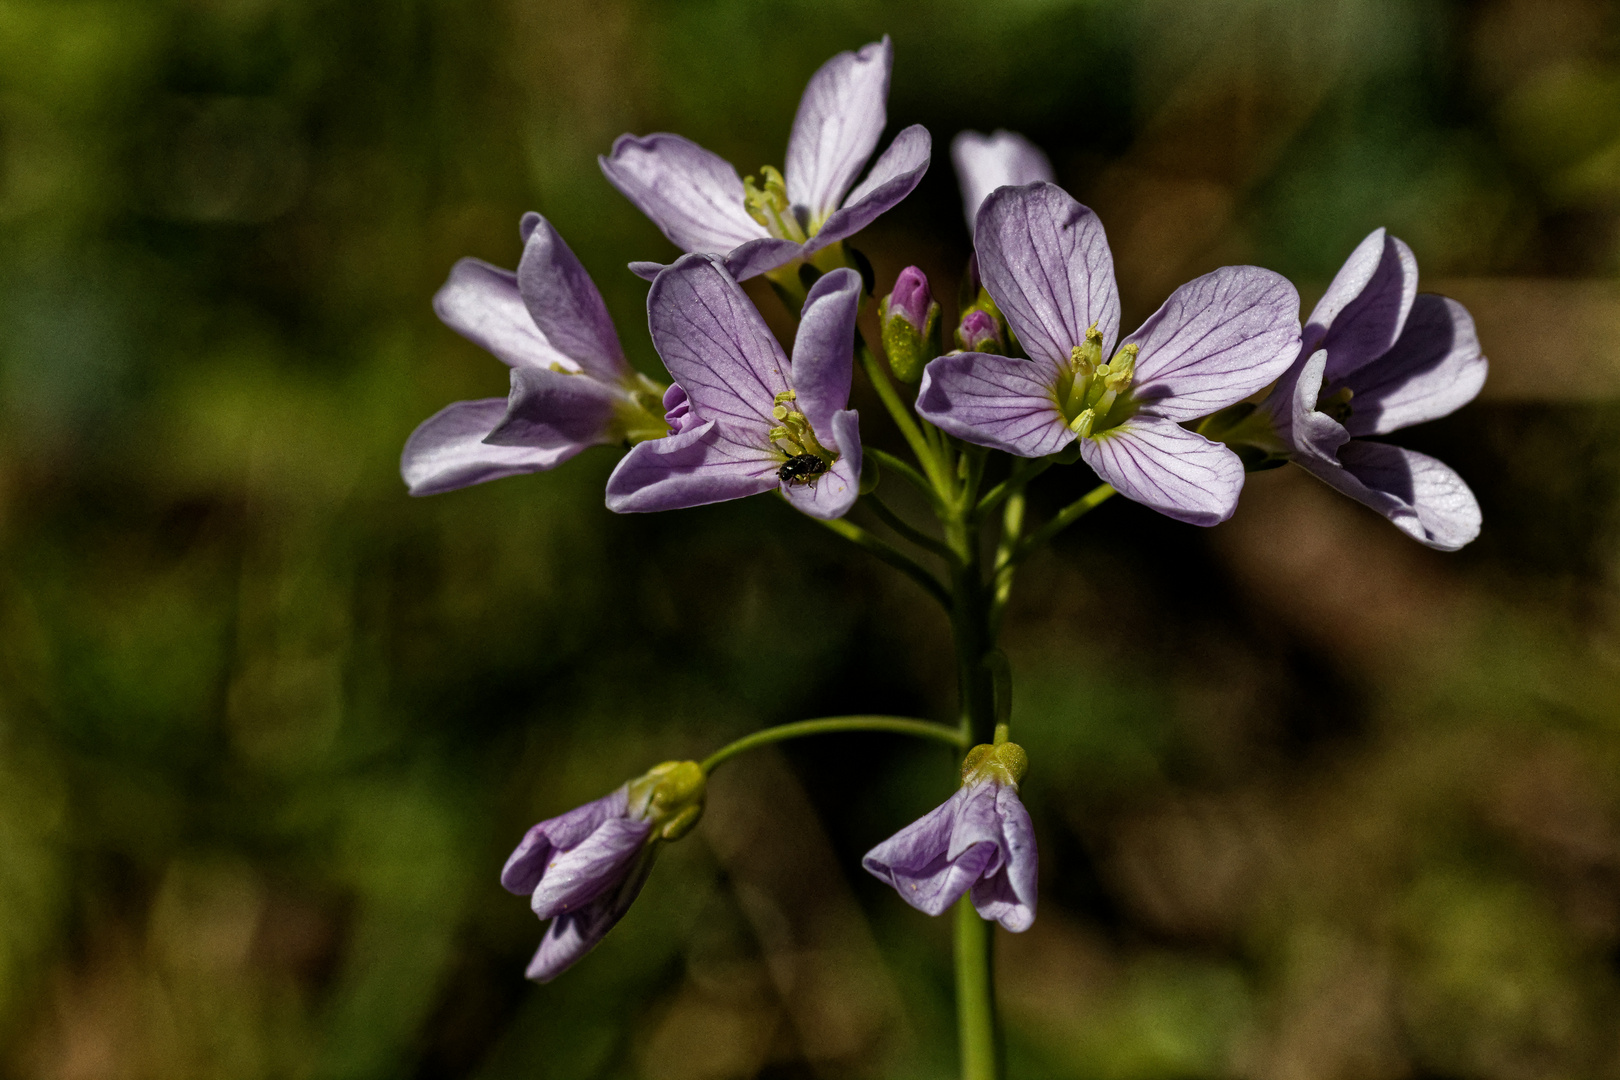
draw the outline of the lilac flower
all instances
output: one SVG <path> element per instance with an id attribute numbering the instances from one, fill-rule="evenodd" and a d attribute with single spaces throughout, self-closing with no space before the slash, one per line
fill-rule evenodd
<path id="1" fill-rule="evenodd" d="M 1256 267 L 1225 267 L 1180 287 L 1108 360 L 1118 328 L 1120 310 L 1110 251 L 1097 217 L 1050 182 L 997 189 L 979 210 L 975 241 L 984 285 L 1032 360 L 969 352 L 946 355 L 929 364 L 919 391 L 918 412 L 947 432 L 967 441 L 1031 458 L 1055 454 L 1078 437 L 1085 462 L 1123 495 L 1179 520 L 1209 526 L 1230 517 L 1243 481 L 1243 463 L 1230 449 L 1178 426 L 1180 422 L 1205 416 L 1268 385 L 1288 366 L 1299 344 L 1297 292 L 1283 277 Z"/>
<path id="2" fill-rule="evenodd" d="M 1457 550 L 1477 537 L 1483 520 L 1470 487 L 1451 469 L 1432 457 L 1358 436 L 1378 436 L 1449 414 L 1477 396 L 1488 370 L 1471 317 L 1460 303 L 1434 294 L 1417 294 L 1417 264 L 1408 246 L 1379 228 L 1362 241 L 1344 264 L 1307 321 L 1298 358 L 1258 410 L 1255 418 L 1268 421 L 1281 445 L 1272 447 L 1338 490 L 1381 513 L 1414 539 L 1439 550 Z"/>
<path id="3" fill-rule="evenodd" d="M 638 444 L 619 462 L 607 485 L 607 507 L 618 512 L 658 511 L 707 504 L 779 489 L 798 509 L 826 520 L 844 515 L 857 497 L 862 456 L 857 413 L 846 408 L 852 379 L 854 327 L 862 288 L 858 273 L 845 268 L 823 275 L 810 290 L 802 311 L 791 364 L 744 292 L 714 255 L 686 255 L 657 277 L 648 296 L 649 322 L 653 342 L 676 383 L 666 397 L 668 436 Z"/>
<path id="4" fill-rule="evenodd" d="M 598 159 L 607 178 L 685 252 L 720 254 L 733 277 L 740 281 L 806 258 L 854 234 L 910 193 L 928 167 L 931 146 L 927 130 L 916 124 L 900 132 L 860 184 L 850 188 L 875 148 L 884 127 L 893 47 L 887 38 L 832 58 L 812 76 L 801 101 L 788 144 L 784 176 L 773 167 L 762 168 L 763 189 L 740 179 L 734 167 L 713 153 L 678 135 L 620 136 L 609 156 Z M 651 279 L 662 267 L 655 262 L 630 263 L 632 271 Z"/>
<path id="5" fill-rule="evenodd" d="M 879 314 L 882 342 L 890 367 L 902 382 L 913 383 L 920 378 L 924 364 L 940 353 L 937 333 L 940 305 L 933 299 L 926 276 L 916 266 L 908 266 L 900 273 L 892 290 L 880 303 Z"/>
<path id="6" fill-rule="evenodd" d="M 512 893 L 529 896 L 536 916 L 552 921 L 526 971 L 527 977 L 542 983 L 550 981 L 592 949 L 624 915 L 650 874 L 657 840 L 673 841 L 688 832 L 701 814 L 706 782 L 700 767 L 692 762 L 666 762 L 601 798 L 531 827 L 509 858 L 501 874 L 501 884 Z"/>
<path id="7" fill-rule="evenodd" d="M 1054 180 L 1053 168 L 1045 154 L 1022 135 L 1002 129 L 986 136 L 974 131 L 961 131 L 952 141 L 951 151 L 963 198 L 965 216 L 970 233 L 974 230 L 978 210 L 989 193 L 1002 186 L 1020 186 L 1036 182 Z"/>
<path id="8" fill-rule="evenodd" d="M 602 299 L 583 267 L 548 221 L 533 212 L 523 218 L 520 231 L 526 247 L 516 274 L 470 258 L 459 261 L 434 299 L 435 311 L 448 326 L 487 350 L 512 369 L 509 396 L 453 403 L 421 424 L 406 441 L 400 472 L 413 495 L 434 494 L 502 477 L 550 469 L 592 445 L 617 443 L 663 434 L 655 409 L 662 387 L 634 371 L 626 361 Z"/>
<path id="9" fill-rule="evenodd" d="M 998 922 L 1009 931 L 1022 932 L 1031 926 L 1035 916 L 1038 863 L 1032 823 L 1017 794 L 1028 761 L 1022 749 L 1011 742 L 976 746 L 963 764 L 963 784 L 946 802 L 869 851 L 863 858 L 864 869 L 893 886 L 905 902 L 929 915 L 940 915 L 967 892 L 981 917 Z"/>

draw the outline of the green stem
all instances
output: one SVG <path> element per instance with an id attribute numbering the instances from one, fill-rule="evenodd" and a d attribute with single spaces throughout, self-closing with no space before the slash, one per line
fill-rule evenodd
<path id="1" fill-rule="evenodd" d="M 1028 483 L 1051 466 L 1050 459 L 1020 459 L 1015 463 L 1009 476 L 1004 480 L 990 489 L 980 501 L 977 508 L 977 513 L 982 516 L 990 511 L 1013 494 L 1021 492 Z"/>
<path id="2" fill-rule="evenodd" d="M 910 464 L 892 454 L 874 447 L 866 447 L 863 452 L 877 461 L 883 470 L 892 471 L 903 477 L 927 497 L 937 513 L 943 513 L 943 505 L 933 484 Z"/>
<path id="3" fill-rule="evenodd" d="M 1065 507 L 1055 517 L 1033 533 L 1013 550 L 1005 561 L 1007 565 L 1015 565 L 1047 541 L 1113 495 L 1116 491 L 1109 484 L 1101 484 L 1086 495 Z"/>
<path id="4" fill-rule="evenodd" d="M 935 488 L 941 492 L 950 491 L 949 478 L 940 475 L 940 461 L 906 405 L 900 398 L 883 365 L 863 340 L 857 340 L 856 351 L 871 383 Z"/>
<path id="5" fill-rule="evenodd" d="M 934 722 L 892 716 L 859 715 L 799 721 L 764 729 L 742 737 L 723 747 L 699 764 L 705 775 L 729 759 L 756 748 L 786 740 L 815 735 L 846 732 L 883 732 L 909 735 L 943 742 L 959 750 L 966 750 L 959 731 L 947 725 Z"/>
<path id="6" fill-rule="evenodd" d="M 952 550 L 941 541 L 923 532 L 903 519 L 883 503 L 874 495 L 861 496 L 861 501 L 881 520 L 897 533 L 912 543 L 940 557 L 948 559 L 953 557 Z"/>
<path id="7" fill-rule="evenodd" d="M 955 949 L 957 1003 L 962 1080 L 996 1080 L 999 1071 L 993 979 L 993 937 L 990 923 L 979 916 L 968 896 L 964 895 L 956 906 Z"/>
<path id="8" fill-rule="evenodd" d="M 863 548 L 881 560 L 904 573 L 918 584 L 949 611 L 952 606 L 951 596 L 936 576 L 904 553 L 868 531 L 844 519 L 821 520 L 815 518 L 827 528 Z"/>
<path id="9" fill-rule="evenodd" d="M 1003 526 L 994 564 L 990 616 L 992 638 L 998 636 L 1005 607 L 1010 598 L 1013 581 L 1017 566 L 1011 557 L 1019 545 L 1024 522 L 1025 493 L 1020 489 L 1007 498 L 1003 512 Z"/>

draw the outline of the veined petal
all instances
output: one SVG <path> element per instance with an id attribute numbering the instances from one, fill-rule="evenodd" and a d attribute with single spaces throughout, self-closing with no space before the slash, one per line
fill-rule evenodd
<path id="1" fill-rule="evenodd" d="M 1273 382 L 1288 368 L 1300 349 L 1299 298 L 1296 289 L 1280 275 L 1255 266 L 1224 267 L 1181 286 L 1122 345 L 1134 343 L 1140 347 L 1132 395 L 1152 413 L 1179 421 L 1202 417 L 1243 399 Z"/>
<path id="2" fill-rule="evenodd" d="M 715 258 L 688 254 L 656 278 L 648 298 L 649 325 L 653 343 L 674 380 L 683 386 L 698 417 L 768 430 L 777 423 L 771 413 L 777 394 L 788 390 L 786 357 L 749 298 Z"/>
<path id="3" fill-rule="evenodd" d="M 931 136 L 921 125 L 912 125 L 899 133 L 874 165 L 867 177 L 851 192 L 842 207 L 831 214 L 804 246 L 806 255 L 857 233 L 904 198 L 914 189 L 929 166 L 931 153 Z"/>
<path id="4" fill-rule="evenodd" d="M 725 258 L 725 267 L 734 279 L 740 282 L 785 265 L 804 256 L 805 245 L 783 239 L 766 237 L 751 240 L 732 250 Z"/>
<path id="5" fill-rule="evenodd" d="M 609 818 L 582 842 L 568 849 L 554 852 L 531 896 L 531 909 L 542 919 L 555 917 L 579 908 L 607 892 L 616 891 L 629 868 L 645 846 L 652 827 L 650 822 L 625 818 Z"/>
<path id="6" fill-rule="evenodd" d="M 1002 186 L 1020 186 L 1041 181 L 1052 182 L 1055 178 L 1050 162 L 1044 153 L 1022 135 L 1006 130 L 998 130 L 988 136 L 972 131 L 962 131 L 952 140 L 951 153 L 961 189 L 968 230 L 973 233 L 978 209 L 991 192 Z"/>
<path id="7" fill-rule="evenodd" d="M 585 446 L 574 444 L 542 448 L 527 446 L 491 446 L 482 441 L 506 414 L 507 398 L 493 398 L 453 403 L 420 424 L 406 442 L 401 459 L 401 473 L 411 495 L 420 496 L 436 494 L 508 476 L 548 470 L 580 452 Z"/>
<path id="8" fill-rule="evenodd" d="M 622 786 L 607 795 L 537 824 L 528 830 L 506 863 L 500 878 L 503 887 L 517 895 L 531 895 L 538 884 L 553 851 L 574 847 L 586 839 L 609 818 L 621 818 L 626 815 L 628 804 L 627 790 Z"/>
<path id="9" fill-rule="evenodd" d="M 1350 416 L 1345 426 L 1351 436 L 1385 434 L 1411 425 L 1448 415 L 1476 397 L 1484 383 L 1489 364 L 1481 352 L 1472 317 L 1459 302 L 1433 294 L 1420 294 L 1415 300 L 1401 337 L 1385 355 L 1353 372 L 1343 383 L 1353 393 Z"/>
<path id="10" fill-rule="evenodd" d="M 581 373 L 556 372 L 547 368 L 513 368 L 506 414 L 484 440 L 491 446 L 555 447 L 569 445 L 590 446 L 617 441 L 612 430 L 623 395 L 618 388 Z"/>
<path id="11" fill-rule="evenodd" d="M 533 322 L 551 345 L 577 363 L 581 369 L 604 380 L 621 380 L 631 373 L 601 295 L 580 262 L 550 223 L 538 214 L 526 214 L 521 228 L 527 233 L 525 249 L 517 271 L 518 288 Z"/>
<path id="12" fill-rule="evenodd" d="M 1104 357 L 1111 355 L 1118 332 L 1120 308 L 1111 255 L 1103 228 L 1095 214 L 1051 183 L 997 189 L 981 204 L 975 228 L 975 243 L 981 279 L 1030 356 L 1056 367 L 1066 367 L 1071 349 L 1083 342 L 1086 329 L 1095 321 L 1104 339 Z"/>
<path id="13" fill-rule="evenodd" d="M 1384 354 L 1399 338 L 1416 294 L 1418 272 L 1415 258 L 1406 244 L 1380 228 L 1367 236 L 1350 255 L 1311 314 L 1304 331 L 1304 343 L 1309 350 L 1327 349 L 1326 382 L 1336 383 L 1361 366 Z"/>
<path id="14" fill-rule="evenodd" d="M 643 846 L 617 889 L 603 894 L 581 908 L 553 919 L 526 971 L 526 977 L 540 983 L 550 982 L 596 946 L 626 913 L 643 886 L 652 868 L 656 846 Z"/>
<path id="15" fill-rule="evenodd" d="M 1327 354 L 1325 350 L 1318 350 L 1308 356 L 1301 357 L 1282 377 L 1259 408 L 1269 412 L 1278 435 L 1296 454 L 1312 457 L 1326 465 L 1336 464 L 1336 450 L 1350 438 L 1345 428 L 1332 418 L 1316 410 L 1316 404 L 1321 393 Z"/>
<path id="16" fill-rule="evenodd" d="M 862 459 L 862 447 L 859 436 L 858 415 L 853 409 L 832 414 L 827 428 L 817 430 L 829 432 L 837 446 L 840 456 L 827 471 L 815 479 L 814 483 L 781 483 L 782 492 L 795 507 L 810 516 L 825 520 L 841 517 L 852 507 L 859 496 L 859 482 Z"/>
<path id="17" fill-rule="evenodd" d="M 537 328 L 523 301 L 515 274 L 477 259 L 463 258 L 455 264 L 446 282 L 435 295 L 433 302 L 435 312 L 444 323 L 512 367 L 525 366 L 546 367 L 556 363 L 570 370 L 578 370 L 580 365 L 554 347 Z"/>
<path id="18" fill-rule="evenodd" d="M 958 819 L 969 799 L 972 790 L 962 786 L 946 802 L 872 849 L 863 857 L 862 865 L 870 873 L 891 885 L 905 902 L 929 915 L 940 915 L 962 896 L 980 876 L 986 863 L 996 855 L 994 843 L 982 843 L 958 854 L 954 860 L 948 856 Z"/>
<path id="19" fill-rule="evenodd" d="M 974 907 L 982 918 L 998 922 L 1010 932 L 1023 932 L 1034 922 L 1037 897 L 1038 860 L 1033 828 L 1029 815 L 1014 787 L 999 787 L 996 796 L 996 808 L 1001 834 L 1001 847 L 1004 853 L 1003 864 L 972 887 L 970 894 Z"/>
<path id="20" fill-rule="evenodd" d="M 639 443 L 618 463 L 607 484 L 606 504 L 610 510 L 620 513 L 661 511 L 703 505 L 757 494 L 777 487 L 780 457 L 752 443 L 735 428 L 711 420 L 674 435 Z"/>
<path id="21" fill-rule="evenodd" d="M 942 430 L 967 441 L 1023 457 L 1040 457 L 1055 453 L 1075 439 L 1055 401 L 1054 372 L 1049 365 L 1017 358 L 978 353 L 955 353 L 932 360 L 925 368 L 917 399 L 917 412 Z"/>
<path id="22" fill-rule="evenodd" d="M 828 432 L 834 413 L 847 408 L 852 381 L 854 332 L 862 291 L 862 277 L 852 269 L 843 268 L 826 273 L 811 287 L 804 303 L 793 347 L 790 381 L 797 396 L 796 403 L 818 435 Z"/>
<path id="23" fill-rule="evenodd" d="M 607 179 L 644 213 L 678 246 L 686 251 L 723 254 L 752 239 L 767 235 L 765 228 L 747 214 L 744 187 L 734 167 L 719 156 L 678 135 L 659 133 L 641 137 L 625 135 L 616 140 L 611 155 L 597 159 Z"/>
<path id="24" fill-rule="evenodd" d="M 1470 488 L 1454 470 L 1432 457 L 1392 445 L 1353 439 L 1339 449 L 1339 465 L 1327 465 L 1312 459 L 1296 458 L 1297 463 L 1334 488 L 1381 513 L 1404 532 L 1425 545 L 1443 551 L 1456 551 L 1477 537 L 1482 523 L 1482 513 Z"/>
<path id="25" fill-rule="evenodd" d="M 791 131 L 785 163 L 785 180 L 789 201 L 808 210 L 813 221 L 826 218 L 837 207 L 874 150 L 886 122 L 886 106 L 893 50 L 888 36 L 853 52 L 841 52 L 822 65 L 807 84 Z"/>
<path id="26" fill-rule="evenodd" d="M 1200 526 L 1211 526 L 1229 518 L 1235 509 L 1244 478 L 1244 466 L 1235 453 L 1221 443 L 1215 443 L 1164 418 L 1140 414 L 1094 438 L 1082 440 L 1082 458 L 1104 480 L 1128 498 L 1175 519 Z"/>

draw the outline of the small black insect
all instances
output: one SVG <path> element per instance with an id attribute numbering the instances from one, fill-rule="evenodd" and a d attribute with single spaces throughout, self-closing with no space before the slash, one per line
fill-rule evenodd
<path id="1" fill-rule="evenodd" d="M 787 460 L 778 470 L 778 477 L 782 482 L 790 484 L 809 484 L 813 486 L 816 478 L 827 471 L 828 463 L 820 457 L 812 454 L 800 454 Z"/>

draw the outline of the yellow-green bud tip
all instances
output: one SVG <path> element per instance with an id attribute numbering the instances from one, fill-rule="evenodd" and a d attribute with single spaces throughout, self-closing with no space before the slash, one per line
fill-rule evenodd
<path id="1" fill-rule="evenodd" d="M 1005 725 L 998 725 L 997 735 L 1000 741 L 993 744 L 981 744 L 973 748 L 964 760 L 961 773 L 963 783 L 990 780 L 1016 787 L 1027 773 L 1028 761 L 1026 752 L 1017 744 L 1006 740 Z"/>
<path id="2" fill-rule="evenodd" d="M 653 823 L 653 836 L 668 841 L 677 840 L 691 830 L 700 818 L 706 793 L 706 777 L 698 763 L 691 761 L 668 761 L 655 766 L 642 776 L 628 783 L 628 791 L 631 816 Z"/>

